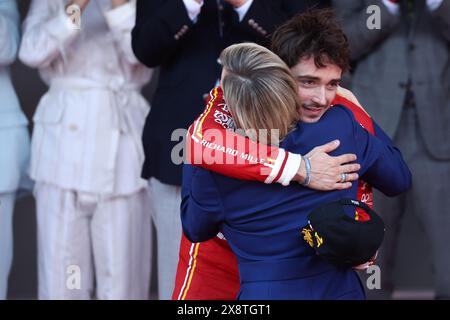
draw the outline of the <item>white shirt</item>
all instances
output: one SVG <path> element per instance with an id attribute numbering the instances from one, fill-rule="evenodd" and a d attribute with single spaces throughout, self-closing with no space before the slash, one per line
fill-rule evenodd
<path id="1" fill-rule="evenodd" d="M 35 181 L 51 183 L 65 189 L 104 194 L 130 194 L 147 185 L 140 177 L 141 168 L 144 158 L 141 142 L 141 135 L 149 106 L 138 90 L 151 78 L 151 70 L 140 64 L 132 52 L 131 43 L 131 31 L 135 23 L 136 5 L 134 0 L 112 10 L 110 0 L 91 0 L 81 15 L 81 30 L 76 30 L 68 21 L 68 15 L 64 12 L 66 0 L 33 0 L 23 27 L 24 33 L 18 57 L 26 64 L 39 69 L 40 75 L 51 88 L 41 99 L 33 119 L 35 124 L 32 140 L 31 163 L 31 176 Z"/>

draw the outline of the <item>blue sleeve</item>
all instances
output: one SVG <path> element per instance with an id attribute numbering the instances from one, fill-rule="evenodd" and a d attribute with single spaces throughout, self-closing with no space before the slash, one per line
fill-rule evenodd
<path id="1" fill-rule="evenodd" d="M 391 140 L 378 125 L 374 122 L 375 135 L 371 134 L 354 121 L 356 145 L 357 145 L 357 154 L 358 158 L 357 162 L 361 164 L 360 176 L 365 181 L 388 196 L 395 196 L 406 191 L 411 185 L 411 174 L 409 169 L 403 158 L 401 153 L 393 144 Z"/>
<path id="2" fill-rule="evenodd" d="M 220 196 L 213 177 L 209 171 L 187 165 L 185 165 L 183 171 L 183 181 L 181 211 L 181 219 L 184 234 L 192 243 L 206 241 L 215 237 L 220 230 L 224 219 L 224 214 Z"/>

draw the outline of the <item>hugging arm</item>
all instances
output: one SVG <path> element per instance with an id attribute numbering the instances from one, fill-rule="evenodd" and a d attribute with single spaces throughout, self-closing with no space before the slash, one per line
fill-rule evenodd
<path id="1" fill-rule="evenodd" d="M 237 134 L 230 129 L 234 127 L 232 116 L 223 99 L 222 89 L 218 87 L 212 90 L 204 111 L 189 128 L 187 139 L 187 162 L 196 166 L 201 167 L 229 177 L 244 180 L 253 180 L 268 183 L 279 183 L 287 186 L 291 181 L 303 182 L 305 178 L 305 165 L 301 155 L 292 153 L 276 146 L 270 146 L 254 142 Z M 345 189 L 351 187 L 350 181 L 358 180 L 358 174 L 350 174 L 360 168 L 357 164 L 346 164 L 355 160 L 354 154 L 347 154 L 336 157 L 332 157 L 327 154 L 335 149 L 340 145 L 332 142 L 314 148 L 306 156 L 310 158 L 312 168 L 311 183 L 307 186 L 313 189 L 324 191 L 338 189 Z M 341 184 L 340 179 L 341 173 L 349 173 L 347 182 Z M 352 103 L 344 97 L 340 97 L 339 103 Z"/>
<path id="2" fill-rule="evenodd" d="M 392 141 L 378 125 L 374 122 L 375 135 L 370 134 L 355 122 L 354 127 L 358 158 L 360 160 L 362 168 L 361 167 L 362 178 L 372 186 L 376 188 L 388 196 L 395 196 L 406 191 L 410 188 L 412 182 L 411 173 L 399 150 L 394 146 Z"/>
<path id="3" fill-rule="evenodd" d="M 219 233 L 224 217 L 223 207 L 219 197 L 219 193 L 210 172 L 200 169 L 185 165 L 183 172 L 183 184 L 181 210 L 181 216 L 183 231 L 186 236 L 192 243 L 206 241 L 214 237 Z"/>

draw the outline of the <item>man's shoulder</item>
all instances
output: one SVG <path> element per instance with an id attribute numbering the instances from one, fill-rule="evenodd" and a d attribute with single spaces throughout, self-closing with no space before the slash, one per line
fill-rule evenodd
<path id="1" fill-rule="evenodd" d="M 352 135 L 353 135 L 357 123 L 354 113 L 350 109 L 343 105 L 335 105 L 328 110 L 323 117 L 323 122 L 322 127 L 326 129 L 327 127 L 337 137 L 335 138 L 343 139 Z"/>
<path id="2" fill-rule="evenodd" d="M 328 109 L 324 114 L 321 119 L 317 123 L 318 128 L 329 128 L 331 129 L 352 126 L 355 121 L 354 115 L 352 111 L 344 105 L 336 104 Z"/>
<path id="3" fill-rule="evenodd" d="M 335 139 L 349 141 L 354 132 L 356 121 L 352 112 L 344 106 L 340 105 L 335 105 L 325 112 L 325 113 L 320 120 L 314 123 L 305 123 L 299 122 L 296 129 L 290 133 L 281 146 L 292 152 L 301 154 L 305 152 L 309 152 L 312 148 L 329 142 Z"/>

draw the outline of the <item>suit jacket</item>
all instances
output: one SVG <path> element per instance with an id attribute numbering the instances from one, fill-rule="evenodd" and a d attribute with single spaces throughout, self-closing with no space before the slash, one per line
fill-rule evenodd
<path id="1" fill-rule="evenodd" d="M 307 224 L 307 214 L 319 205 L 343 198 L 356 198 L 357 190 L 356 183 L 351 189 L 338 191 L 324 192 L 315 191 L 295 184 L 285 187 L 273 184 L 269 185 L 258 182 L 248 182 L 232 179 L 191 166 L 185 165 L 183 180 L 181 214 L 183 230 L 187 238 L 193 242 L 205 241 L 215 236 L 220 231 L 224 234 L 237 257 L 241 281 L 241 299 L 318 299 L 363 298 L 362 290 L 357 277 L 352 270 L 339 270 L 318 257 L 303 239 L 300 232 L 301 228 Z M 375 137 L 369 133 L 358 124 L 349 110 L 341 106 L 336 106 L 327 111 L 318 123 L 299 123 L 296 128 L 283 142 L 283 147 L 292 152 L 303 154 L 314 147 L 337 138 L 341 141 L 340 148 L 332 154 L 355 153 L 361 166 L 360 175 L 370 184 L 388 195 L 393 196 L 405 191 L 411 184 L 411 174 L 400 153 L 380 128 L 375 124 Z"/>
<path id="2" fill-rule="evenodd" d="M 133 49 L 139 60 L 150 67 L 160 66 L 159 82 L 152 103 L 152 110 L 147 119 L 142 138 L 146 157 L 142 172 L 144 178 L 154 177 L 167 184 L 180 185 L 182 167 L 174 164 L 171 159 L 171 151 L 178 141 L 171 141 L 172 132 L 179 128 L 186 129 L 204 108 L 204 97 L 215 84 L 220 76 L 221 68 L 217 61 L 220 53 L 226 46 L 237 42 L 250 41 L 268 45 L 268 36 L 275 28 L 294 14 L 302 11 L 309 5 L 309 1 L 287 0 L 255 0 L 243 20 L 239 22 L 236 14 L 233 9 L 225 4 L 222 10 L 218 8 L 216 1 L 206 0 L 195 24 L 190 20 L 182 0 L 138 0 L 136 25 L 133 31 Z M 224 24 L 221 30 L 220 21 Z"/>
<path id="3" fill-rule="evenodd" d="M 12 0 L 0 0 L 0 151 L 0 193 L 7 192 L 12 192 L 16 190 L 21 186 L 21 182 L 26 182 L 26 172 L 28 168 L 29 158 L 29 137 L 27 127 L 28 121 L 20 108 L 19 102 L 11 82 L 9 69 L 9 65 L 15 61 L 20 40 L 19 29 L 19 16 L 16 1 Z"/>
<path id="4" fill-rule="evenodd" d="M 358 1 L 333 1 L 351 45 L 352 56 L 358 63 L 352 81 L 352 90 L 366 109 L 393 138 L 397 130 L 405 98 L 406 85 L 409 77 L 412 81 L 412 91 L 414 92 L 420 130 L 428 150 L 433 157 L 444 160 L 450 159 L 450 130 L 448 125 L 450 121 L 450 1 L 444 1 L 436 10 L 429 12 L 425 0 L 415 0 L 414 18 L 410 23 L 406 18 L 407 14 L 397 16 L 390 13 L 381 0 L 360 0 Z M 377 4 L 380 9 L 381 30 L 369 30 L 366 26 L 366 21 L 369 16 L 365 11 L 370 4 Z"/>

